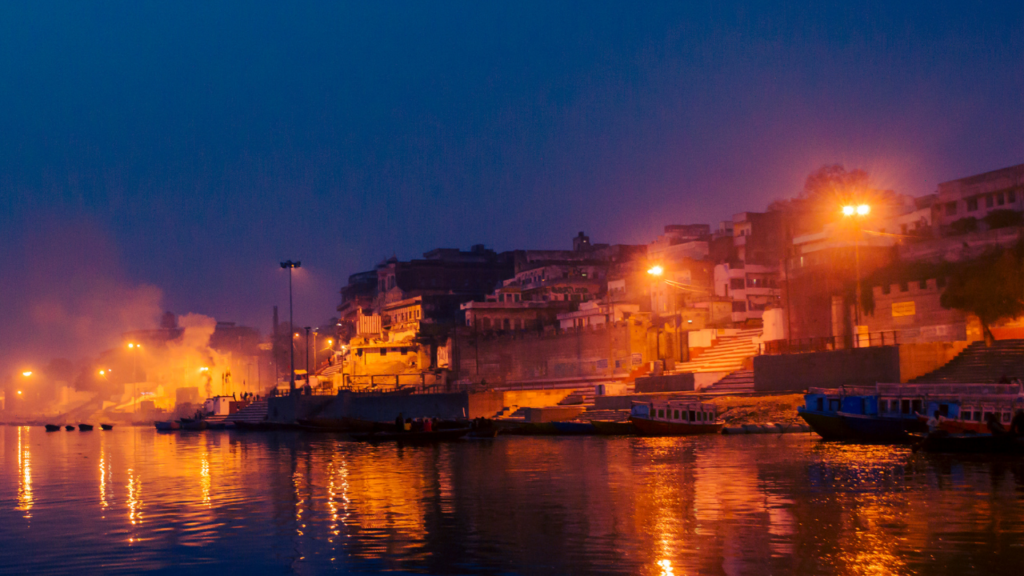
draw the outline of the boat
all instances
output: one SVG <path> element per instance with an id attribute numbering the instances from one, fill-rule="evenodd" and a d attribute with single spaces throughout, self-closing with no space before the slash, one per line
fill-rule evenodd
<path id="1" fill-rule="evenodd" d="M 913 450 L 935 453 L 986 454 L 1000 453 L 1019 454 L 1024 454 L 1024 438 L 1012 436 L 1007 434 L 995 435 L 990 433 L 982 434 L 969 433 L 957 434 L 950 434 L 943 431 L 939 431 L 925 435 L 917 435 L 918 441 Z"/>
<path id="2" fill-rule="evenodd" d="M 75 430 L 75 426 L 71 425 L 66 425 L 65 428 L 66 431 L 73 431 Z"/>
<path id="3" fill-rule="evenodd" d="M 443 441 L 456 440 L 468 434 L 472 430 L 469 428 L 456 428 L 454 429 L 445 429 L 427 432 L 380 432 L 354 433 L 350 435 L 352 439 L 363 442 L 390 442 L 395 441 L 401 443 L 429 443 Z"/>
<path id="4" fill-rule="evenodd" d="M 157 431 L 174 431 L 180 429 L 180 424 L 175 421 L 155 421 L 154 425 Z"/>
<path id="5" fill-rule="evenodd" d="M 837 414 L 845 428 L 849 433 L 848 440 L 875 443 L 896 443 L 905 442 L 910 439 L 907 432 L 904 419 L 879 416 L 875 414 L 854 414 L 840 411 Z"/>
<path id="6" fill-rule="evenodd" d="M 597 433 L 595 428 L 592 423 L 588 422 L 568 421 L 559 421 L 551 423 L 559 435 L 592 435 Z"/>
<path id="7" fill-rule="evenodd" d="M 112 430 L 113 426 L 112 424 L 100 424 L 101 428 L 103 431 L 107 431 Z"/>
<path id="8" fill-rule="evenodd" d="M 89 424 L 79 424 L 78 427 L 79 431 L 92 431 L 94 427 L 93 425 Z"/>
<path id="9" fill-rule="evenodd" d="M 634 402 L 631 407 L 630 421 L 634 424 L 639 434 L 646 436 L 675 436 L 719 433 L 725 423 L 717 419 L 717 409 L 714 404 L 682 400 L 654 400 L 649 402 Z"/>
<path id="10" fill-rule="evenodd" d="M 45 428 L 47 432 L 60 431 L 61 427 L 60 425 L 45 424 Z"/>
<path id="11" fill-rule="evenodd" d="M 386 424 L 346 417 L 341 419 L 329 418 L 321 418 L 299 419 L 297 421 L 298 425 L 303 429 L 308 431 L 337 432 L 347 433 L 352 432 L 371 432 L 377 430 L 384 431 L 383 427 L 393 428 L 392 424 Z"/>
<path id="12" fill-rule="evenodd" d="M 874 388 L 858 388 L 829 389 L 817 388 L 810 388 L 804 397 L 806 405 L 798 407 L 797 411 L 799 416 L 818 434 L 826 441 L 854 440 L 854 433 L 840 415 L 841 412 L 847 414 L 864 414 L 866 402 L 875 391 Z"/>
<path id="13" fill-rule="evenodd" d="M 592 420 L 589 422 L 595 427 L 595 432 L 599 435 L 633 435 L 637 433 L 636 425 L 629 421 Z"/>
<path id="14" fill-rule="evenodd" d="M 201 431 L 207 429 L 207 423 L 201 419 L 183 419 L 185 418 L 179 420 L 180 429 L 188 431 Z"/>
<path id="15" fill-rule="evenodd" d="M 480 428 L 471 430 L 466 436 L 467 438 L 480 439 L 492 439 L 497 437 L 500 432 L 500 429 L 496 427 L 490 428 Z"/>

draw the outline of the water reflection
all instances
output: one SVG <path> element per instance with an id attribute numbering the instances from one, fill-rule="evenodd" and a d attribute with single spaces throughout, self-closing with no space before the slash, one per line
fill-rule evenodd
<path id="1" fill-rule="evenodd" d="M 17 427 L 17 472 L 18 482 L 16 510 L 23 512 L 23 517 L 27 519 L 31 518 L 31 512 L 33 505 L 32 474 L 30 440 L 30 432 L 28 427 Z"/>
<path id="2" fill-rule="evenodd" d="M 676 439 L 512 438 L 424 447 L 372 446 L 317 435 L 204 433 L 160 435 L 135 428 L 94 435 L 35 434 L 29 429 L 0 429 L 8 464 L 0 470 L 0 566 L 14 573 L 81 572 L 133 573 L 174 567 L 196 573 L 259 572 L 393 571 L 456 574 L 674 574 L 996 572 L 1024 564 L 1024 464 L 1016 460 L 944 458 L 910 454 L 906 449 L 822 444 L 804 436 Z"/>

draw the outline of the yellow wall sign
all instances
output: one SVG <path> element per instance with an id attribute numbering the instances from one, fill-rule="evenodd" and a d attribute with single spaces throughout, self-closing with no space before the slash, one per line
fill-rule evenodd
<path id="1" fill-rule="evenodd" d="M 892 317 L 912 316 L 916 314 L 916 307 L 914 301 L 909 301 L 907 302 L 894 302 L 892 305 Z"/>

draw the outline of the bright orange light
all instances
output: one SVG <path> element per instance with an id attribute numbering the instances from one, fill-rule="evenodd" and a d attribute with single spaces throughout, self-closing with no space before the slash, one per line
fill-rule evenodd
<path id="1" fill-rule="evenodd" d="M 327 343 L 330 347 L 333 343 L 333 340 L 329 339 L 328 339 Z"/>
<path id="2" fill-rule="evenodd" d="M 99 370 L 98 373 L 101 376 L 105 375 L 105 370 Z"/>
<path id="3" fill-rule="evenodd" d="M 17 390 L 17 394 L 20 395 L 22 395 L 22 391 L 21 390 Z"/>
<path id="4" fill-rule="evenodd" d="M 209 370 L 209 368 L 207 367 L 201 367 L 199 370 L 199 372 L 208 372 Z"/>
<path id="5" fill-rule="evenodd" d="M 663 267 L 659 265 L 655 265 L 648 269 L 647 273 L 653 276 L 661 276 L 664 272 Z"/>
<path id="6" fill-rule="evenodd" d="M 864 204 L 857 206 L 856 210 L 857 214 L 862 216 L 866 215 L 870 213 L 870 206 L 865 204 Z"/>
<path id="7" fill-rule="evenodd" d="M 299 333 L 295 333 L 294 336 L 294 338 L 298 338 L 299 337 Z"/>
<path id="8" fill-rule="evenodd" d="M 842 214 L 845 216 L 850 216 L 854 215 L 856 211 L 855 207 L 851 205 L 852 206 L 844 206 L 842 209 Z"/>
<path id="9" fill-rule="evenodd" d="M 24 377 L 28 377 L 32 375 L 34 373 L 31 371 L 26 371 L 22 372 L 22 374 Z"/>

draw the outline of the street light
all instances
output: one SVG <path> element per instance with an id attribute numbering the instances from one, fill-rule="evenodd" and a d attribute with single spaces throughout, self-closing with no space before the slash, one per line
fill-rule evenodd
<path id="1" fill-rule="evenodd" d="M 859 335 L 857 332 L 860 322 L 861 316 L 860 311 L 862 295 L 859 247 L 862 234 L 861 218 L 868 216 L 872 210 L 869 204 L 861 204 L 859 205 L 847 205 L 842 207 L 842 213 L 845 218 L 854 218 L 856 234 L 855 241 L 855 272 L 856 276 L 855 293 L 855 322 L 856 326 L 854 328 L 855 346 L 859 348 Z"/>
<path id="2" fill-rule="evenodd" d="M 32 371 L 24 371 L 23 373 L 22 371 L 22 376 L 26 377 L 30 377 L 33 373 Z"/>
<path id="3" fill-rule="evenodd" d="M 288 269 L 289 277 L 289 326 L 292 330 L 294 326 L 293 315 L 292 269 L 301 267 L 301 261 L 294 261 L 288 260 L 280 263 L 281 268 Z M 295 375 L 294 352 L 294 343 L 290 355 L 290 393 L 294 394 L 295 390 Z"/>

